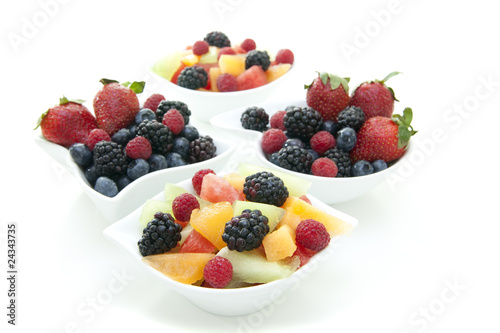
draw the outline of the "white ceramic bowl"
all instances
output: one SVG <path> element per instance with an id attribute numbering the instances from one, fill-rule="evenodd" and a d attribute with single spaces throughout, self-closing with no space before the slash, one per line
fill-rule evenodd
<path id="1" fill-rule="evenodd" d="M 198 169 L 209 168 L 215 171 L 221 170 L 225 166 L 232 154 L 235 148 L 234 144 L 214 135 L 210 134 L 217 148 L 216 153 L 218 155 L 211 159 L 193 164 L 189 164 L 185 166 L 170 168 L 152 172 L 134 181 L 127 186 L 114 197 L 108 197 L 99 193 L 93 189 L 86 179 L 82 170 L 72 159 L 67 148 L 61 146 L 53 143 L 47 140 L 37 131 L 34 138 L 36 143 L 41 148 L 65 169 L 76 178 L 82 189 L 88 196 L 97 208 L 110 223 L 114 222 L 126 216 L 136 208 L 144 203 L 149 198 L 161 191 L 167 182 L 178 182 L 192 176 Z"/>
<path id="2" fill-rule="evenodd" d="M 292 174 L 310 181 L 311 185 L 309 192 L 323 202 L 327 204 L 334 204 L 354 199 L 368 192 L 391 177 L 391 174 L 397 170 L 399 165 L 404 164 L 412 154 L 412 149 L 413 145 L 410 144 L 408 149 L 404 155 L 394 164 L 385 170 L 365 176 L 344 178 L 337 178 L 321 177 L 290 171 L 275 165 L 266 159 L 261 147 L 262 134 L 261 132 L 244 129 L 241 125 L 240 118 L 242 113 L 248 107 L 242 107 L 222 114 L 214 117 L 210 121 L 213 126 L 223 129 L 248 140 L 255 150 L 255 156 L 248 158 L 256 161 L 252 162 L 268 169 L 272 169 Z M 270 117 L 277 111 L 282 110 L 291 105 L 304 107 L 306 104 L 305 99 L 279 102 L 255 104 L 255 106 L 259 106 L 264 108 Z"/>
<path id="3" fill-rule="evenodd" d="M 268 305 L 274 300 L 278 298 L 288 289 L 301 283 L 307 283 L 307 277 L 314 273 L 314 269 L 323 262 L 335 249 L 342 236 L 338 236 L 332 239 L 328 247 L 311 258 L 311 260 L 287 278 L 256 286 L 236 289 L 214 289 L 184 284 L 173 280 L 146 264 L 142 263 L 142 257 L 138 249 L 137 242 L 141 238 L 143 229 L 139 222 L 142 206 L 126 217 L 110 226 L 104 230 L 103 234 L 116 243 L 143 265 L 145 270 L 164 282 L 165 286 L 183 295 L 199 308 L 211 313 L 227 316 L 237 316 L 256 312 Z M 358 223 L 357 219 L 328 206 L 312 196 L 308 195 L 313 205 L 341 219 L 355 227 Z M 190 178 L 178 184 L 194 194 Z M 163 200 L 164 195 L 161 191 L 154 199 Z"/>

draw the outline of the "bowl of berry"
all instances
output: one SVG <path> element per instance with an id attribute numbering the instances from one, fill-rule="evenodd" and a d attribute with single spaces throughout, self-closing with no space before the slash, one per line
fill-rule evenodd
<path id="1" fill-rule="evenodd" d="M 237 44 L 233 44 L 225 33 L 218 31 L 212 31 L 203 38 L 191 44 L 184 50 L 179 50 L 167 55 L 156 62 L 150 69 L 151 74 L 170 96 L 188 102 L 193 112 L 193 117 L 207 123 L 211 117 L 226 111 L 242 106 L 266 100 L 284 80 L 288 78 L 294 66 L 294 53 L 289 49 L 274 50 L 275 53 L 259 48 L 253 39 L 248 38 Z"/>
<path id="2" fill-rule="evenodd" d="M 237 170 L 219 173 L 209 169 L 200 169 L 189 178 L 177 184 L 167 183 L 164 190 L 126 217 L 105 229 L 104 234 L 142 264 L 145 270 L 160 280 L 169 288 L 180 293 L 201 309 L 219 315 L 234 316 L 257 312 L 299 282 L 307 283 L 307 277 L 313 273 L 315 265 L 322 265 L 341 239 L 352 232 L 358 222 L 355 218 L 330 207 L 307 193 L 309 182 L 288 174 L 283 174 L 283 178 L 266 171 L 255 171 L 259 167 L 247 164 L 240 164 Z"/>
<path id="3" fill-rule="evenodd" d="M 84 191 L 108 221 L 115 221 L 125 216 L 141 204 L 144 200 L 159 192 L 166 181 L 176 182 L 184 179 L 195 170 L 205 167 L 219 170 L 223 168 L 232 154 L 235 145 L 218 136 L 200 132 L 190 119 L 191 113 L 186 103 L 176 100 L 168 100 L 156 93 L 149 95 L 142 103 L 137 95 L 143 91 L 144 83 L 140 82 L 121 84 L 115 81 L 102 79 L 103 86 L 95 95 L 91 109 L 87 108 L 83 100 L 72 100 L 65 97 L 61 98 L 59 104 L 50 108 L 40 117 L 34 137 L 36 143 L 55 160 L 75 177 Z"/>
<path id="4" fill-rule="evenodd" d="M 353 199 L 362 195 L 383 182 L 396 170 L 395 165 L 403 163 L 411 154 L 410 139 L 416 132 L 411 125 L 413 113 L 411 108 L 405 108 L 401 114 L 394 114 L 394 92 L 384 84 L 395 72 L 382 80 L 363 83 L 349 97 L 348 90 L 348 80 L 328 73 L 318 73 L 318 77 L 307 87 L 307 99 L 281 102 L 265 103 L 239 108 L 217 116 L 211 120 L 212 125 L 242 135 L 253 144 L 256 151 L 256 157 L 263 167 L 272 170 L 282 170 L 311 181 L 310 193 L 329 205 Z M 382 96 L 386 102 L 382 104 Z"/>

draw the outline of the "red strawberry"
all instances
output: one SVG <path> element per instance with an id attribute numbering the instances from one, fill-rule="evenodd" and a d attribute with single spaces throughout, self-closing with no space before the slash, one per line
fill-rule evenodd
<path id="1" fill-rule="evenodd" d="M 337 121 L 337 114 L 347 107 L 349 103 L 349 88 L 348 86 L 349 78 L 342 78 L 336 75 L 323 72 L 321 73 L 318 72 L 318 77 L 313 81 L 311 85 L 305 85 L 305 89 L 307 89 L 306 101 L 308 106 L 311 107 L 321 113 L 323 120 L 330 120 Z"/>
<path id="2" fill-rule="evenodd" d="M 350 153 L 351 159 L 355 162 L 359 160 L 365 160 L 372 162 L 378 159 L 382 159 L 386 162 L 391 162 L 401 157 L 404 153 L 412 135 L 417 133 L 410 124 L 412 120 L 412 111 L 409 107 L 403 111 L 403 115 L 393 115 L 392 118 L 377 116 L 367 119 L 357 134 L 357 140 L 356 144 Z"/>
<path id="3" fill-rule="evenodd" d="M 400 72 L 392 72 L 382 80 L 378 80 L 362 83 L 352 94 L 349 105 L 359 107 L 364 111 L 366 119 L 376 116 L 391 117 L 394 110 L 394 101 L 398 101 L 396 98 L 393 90 L 385 85 L 385 82 L 395 75 L 400 74 Z"/>
<path id="4" fill-rule="evenodd" d="M 40 116 L 36 129 L 40 126 L 43 137 L 52 142 L 69 148 L 73 143 L 86 143 L 89 132 L 97 127 L 97 123 L 93 114 L 83 105 L 81 100 L 69 100 L 64 96 L 60 101 L 59 105 L 50 108 Z"/>
<path id="5" fill-rule="evenodd" d="M 141 108 L 136 94 L 142 92 L 144 87 L 144 82 L 135 82 L 131 84 L 127 83 L 121 84 L 116 81 L 101 78 L 100 82 L 104 84 L 95 97 L 93 103 L 94 111 L 98 126 L 106 131 L 111 136 L 119 130 L 128 126 L 134 122 L 135 116 Z"/>

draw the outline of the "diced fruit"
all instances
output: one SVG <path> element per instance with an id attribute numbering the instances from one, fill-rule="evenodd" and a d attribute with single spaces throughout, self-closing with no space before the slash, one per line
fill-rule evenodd
<path id="1" fill-rule="evenodd" d="M 283 208 L 277 207 L 273 205 L 254 202 L 246 201 L 235 201 L 233 205 L 233 212 L 234 216 L 240 215 L 244 209 L 248 209 L 253 210 L 257 210 L 261 211 L 262 215 L 268 217 L 268 223 L 270 231 L 273 231 L 285 214 L 285 210 Z"/>
<path id="2" fill-rule="evenodd" d="M 296 244 L 297 246 L 296 250 L 293 255 L 293 257 L 298 257 L 300 260 L 300 266 L 298 267 L 301 267 L 309 262 L 309 261 L 317 252 L 306 248 L 300 244 Z"/>
<path id="3" fill-rule="evenodd" d="M 163 77 L 168 80 L 172 80 L 171 79 L 174 73 L 178 68 L 181 61 L 180 61 L 182 53 L 178 51 L 170 54 L 162 58 L 152 66 L 151 70 L 155 73 Z"/>
<path id="4" fill-rule="evenodd" d="M 187 66 L 185 63 L 181 62 L 180 61 L 179 65 L 173 74 L 171 78 L 171 82 L 175 84 L 177 84 L 177 81 L 178 77 L 184 68 L 188 67 Z"/>
<path id="5" fill-rule="evenodd" d="M 244 90 L 256 88 L 264 85 L 268 83 L 266 74 L 260 66 L 255 65 L 244 71 L 244 72 L 237 76 L 236 80 L 237 79 L 239 90 Z"/>
<path id="6" fill-rule="evenodd" d="M 181 62 L 185 64 L 187 66 L 192 66 L 198 63 L 200 58 L 200 56 L 193 54 L 188 54 L 181 58 Z"/>
<path id="7" fill-rule="evenodd" d="M 271 66 L 270 66 L 266 72 L 266 74 L 268 82 L 271 82 L 277 79 L 286 73 L 290 69 L 292 65 L 290 64 L 284 63 L 286 64 L 279 64 Z"/>
<path id="8" fill-rule="evenodd" d="M 209 51 L 201 56 L 199 60 L 200 65 L 201 64 L 210 63 L 217 63 L 218 49 L 217 47 L 213 46 L 209 46 Z"/>
<path id="9" fill-rule="evenodd" d="M 165 254 L 155 255 L 144 257 L 142 261 L 174 280 L 186 284 L 192 284 L 203 278 L 203 269 L 208 262 L 215 257 L 215 254 L 207 253 L 167 253 Z"/>
<path id="10" fill-rule="evenodd" d="M 243 193 L 237 190 L 225 179 L 214 174 L 210 173 L 204 176 L 200 193 L 200 197 L 205 200 L 215 203 L 216 202 L 227 201 L 231 203 L 237 200 L 244 200 Z"/>
<path id="11" fill-rule="evenodd" d="M 164 197 L 166 202 L 171 204 L 176 197 L 183 193 L 189 192 L 187 190 L 180 186 L 171 183 L 167 183 L 164 187 Z"/>
<path id="12" fill-rule="evenodd" d="M 222 54 L 219 59 L 219 66 L 221 70 L 221 73 L 228 73 L 236 77 L 245 71 L 245 57 L 241 55 Z"/>
<path id="13" fill-rule="evenodd" d="M 219 67 L 211 67 L 209 71 L 209 79 L 211 83 L 211 87 L 212 91 L 218 91 L 217 86 L 217 80 L 220 75 L 221 75 L 221 71 Z"/>
<path id="14" fill-rule="evenodd" d="M 264 247 L 267 259 L 270 261 L 275 261 L 280 260 L 293 255 L 297 248 L 295 241 L 295 233 L 288 225 L 284 225 L 284 226 L 280 228 L 265 236 L 262 243 Z"/>
<path id="15" fill-rule="evenodd" d="M 227 180 L 235 189 L 239 191 L 243 191 L 244 181 L 245 183 L 245 177 L 239 174 L 240 173 L 232 172 L 234 173 L 230 173 L 223 176 L 223 178 Z"/>
<path id="16" fill-rule="evenodd" d="M 280 228 L 285 225 L 287 225 L 293 230 L 295 230 L 302 219 L 301 218 L 301 217 L 291 212 L 290 210 L 286 209 L 285 214 L 281 220 L 277 227 Z"/>
<path id="17" fill-rule="evenodd" d="M 171 204 L 163 201 L 148 199 L 143 206 L 141 214 L 139 219 L 141 227 L 145 228 L 148 223 L 154 218 L 155 213 L 159 212 L 168 213 L 172 214 Z"/>
<path id="18" fill-rule="evenodd" d="M 216 250 L 215 246 L 195 229 L 192 230 L 187 237 L 179 249 L 179 253 L 212 253 Z"/>
<path id="19" fill-rule="evenodd" d="M 233 266 L 233 281 L 241 281 L 249 283 L 267 283 L 276 280 L 288 277 L 296 270 L 297 265 L 290 265 L 285 261 L 269 261 L 262 255 L 258 249 L 243 252 L 231 251 L 227 247 L 220 250 L 217 255 L 229 260 Z"/>
<path id="20" fill-rule="evenodd" d="M 225 247 L 226 245 L 222 239 L 222 234 L 223 234 L 226 222 L 230 220 L 233 216 L 233 212 L 232 205 L 226 201 L 215 203 L 200 209 L 194 210 L 191 215 L 190 225 L 195 229 L 219 249 Z"/>

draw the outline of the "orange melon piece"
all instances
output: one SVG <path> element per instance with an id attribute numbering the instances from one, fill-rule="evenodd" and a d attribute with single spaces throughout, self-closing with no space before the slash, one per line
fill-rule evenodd
<path id="1" fill-rule="evenodd" d="M 215 203 L 202 208 L 193 210 L 190 221 L 190 225 L 214 245 L 219 250 L 227 245 L 222 239 L 222 235 L 224 231 L 225 225 L 233 216 L 232 204 L 226 201 Z"/>
<path id="2" fill-rule="evenodd" d="M 223 178 L 227 180 L 237 191 L 242 192 L 243 190 L 244 185 L 245 181 L 245 177 L 239 174 L 240 173 L 232 172 L 234 173 L 230 173 L 223 176 Z"/>
<path id="3" fill-rule="evenodd" d="M 218 67 L 210 67 L 208 75 L 209 75 L 209 79 L 211 83 L 211 90 L 214 91 L 218 92 L 219 91 L 217 87 L 217 80 L 221 73 L 221 69 Z"/>
<path id="4" fill-rule="evenodd" d="M 296 229 L 298 224 L 301 222 L 302 218 L 296 214 L 292 213 L 290 209 L 285 209 L 285 213 L 283 217 L 277 227 L 278 228 L 280 228 L 286 225 L 292 229 L 294 232 Z"/>
<path id="5" fill-rule="evenodd" d="M 161 254 L 144 257 L 142 261 L 162 273 L 166 276 L 176 281 L 187 284 L 192 284 L 202 279 L 203 277 L 203 269 L 208 262 L 215 257 L 215 254 L 209 253 L 168 253 L 164 254 Z"/>
<path id="6" fill-rule="evenodd" d="M 286 73 L 290 69 L 292 65 L 287 63 L 282 63 L 284 64 L 279 64 L 271 66 L 270 66 L 266 72 L 266 74 L 268 82 L 271 82 L 277 79 Z"/>
<path id="7" fill-rule="evenodd" d="M 236 55 L 222 54 L 219 59 L 219 66 L 221 70 L 221 73 L 228 73 L 236 77 L 245 71 L 245 55 Z"/>
<path id="8" fill-rule="evenodd" d="M 351 233 L 353 226 L 340 219 L 332 215 L 327 213 L 320 209 L 296 197 L 288 197 L 285 203 L 282 207 L 288 211 L 300 217 L 301 220 L 308 219 L 314 219 L 325 225 L 326 228 L 332 237 L 339 235 Z"/>
<path id="9" fill-rule="evenodd" d="M 191 53 L 186 55 L 181 58 L 181 62 L 185 64 L 187 66 L 192 66 L 198 63 L 200 58 L 201 57 L 192 53 Z"/>
<path id="10" fill-rule="evenodd" d="M 266 257 L 269 261 L 277 261 L 293 255 L 297 248 L 295 241 L 295 231 L 287 225 L 285 225 L 280 228 L 276 230 L 265 236 L 262 242 L 265 251 Z"/>

